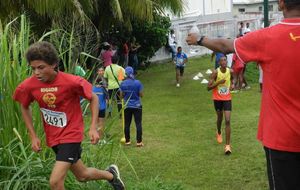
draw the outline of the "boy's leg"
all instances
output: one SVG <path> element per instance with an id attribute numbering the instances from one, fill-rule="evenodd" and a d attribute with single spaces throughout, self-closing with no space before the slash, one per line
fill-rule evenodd
<path id="1" fill-rule="evenodd" d="M 221 128 L 223 117 L 223 103 L 222 101 L 214 100 L 214 106 L 217 116 L 217 131 L 216 138 L 218 143 L 221 144 L 223 140 L 222 141 Z"/>
<path id="2" fill-rule="evenodd" d="M 176 65 L 176 70 L 175 68 L 176 72 L 176 84 L 179 84 L 180 80 L 179 82 L 180 78 L 180 70 Z"/>
<path id="3" fill-rule="evenodd" d="M 226 145 L 230 145 L 230 138 L 231 132 L 230 121 L 231 111 L 224 111 L 225 117 L 225 127 L 226 141 Z"/>
<path id="4" fill-rule="evenodd" d="M 49 182 L 50 184 L 50 189 L 53 190 L 64 190 L 64 181 L 68 171 L 71 165 L 71 163 L 62 161 L 56 161 L 52 170 L 52 171 Z"/>
<path id="5" fill-rule="evenodd" d="M 94 168 L 87 168 L 80 159 L 76 163 L 71 166 L 71 170 L 72 172 L 75 176 L 77 180 L 82 182 L 86 181 L 95 180 L 106 180 L 112 185 L 115 190 L 124 190 L 125 188 L 125 186 L 122 180 L 121 180 L 118 168 L 116 165 L 112 165 L 106 170 L 101 170 Z"/>
<path id="6" fill-rule="evenodd" d="M 125 126 L 124 131 L 126 142 L 127 143 L 131 142 L 130 141 L 130 127 L 132 119 L 132 113 L 133 115 L 131 108 L 126 108 L 124 111 Z"/>
<path id="7" fill-rule="evenodd" d="M 87 168 L 80 159 L 76 163 L 71 166 L 71 170 L 72 172 L 75 176 L 78 181 L 82 182 L 92 180 L 99 180 L 104 179 L 110 181 L 113 179 L 113 175 L 109 172 L 104 170 L 99 170 L 95 168 Z"/>
<path id="8" fill-rule="evenodd" d="M 217 115 L 217 130 L 218 134 L 221 134 L 221 128 L 223 117 L 223 111 L 216 111 Z"/>
<path id="9" fill-rule="evenodd" d="M 180 77 L 183 77 L 184 71 L 184 67 L 180 67 Z"/>
<path id="10" fill-rule="evenodd" d="M 134 109 L 134 113 L 133 111 L 136 127 L 136 134 L 137 132 L 136 137 L 137 143 L 141 143 L 142 141 L 142 110 L 141 108 L 138 108 Z"/>

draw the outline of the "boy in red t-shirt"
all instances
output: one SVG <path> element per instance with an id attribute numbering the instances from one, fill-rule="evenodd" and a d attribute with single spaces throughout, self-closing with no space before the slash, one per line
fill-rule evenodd
<path id="1" fill-rule="evenodd" d="M 92 144 L 96 144 L 99 139 L 99 134 L 97 130 L 98 104 L 98 97 L 92 91 L 92 85 L 81 77 L 57 71 L 59 60 L 57 52 L 53 45 L 47 42 L 37 42 L 29 47 L 26 53 L 27 60 L 34 74 L 22 82 L 16 89 L 13 98 L 20 103 L 22 115 L 30 136 L 33 151 L 37 152 L 41 152 L 41 142 L 34 129 L 29 105 L 35 100 L 39 105 L 43 121 L 47 145 L 52 148 L 56 155 L 56 160 L 50 178 L 50 189 L 64 189 L 64 181 L 69 169 L 76 176 L 77 181 L 84 181 L 105 179 L 109 181 L 116 190 L 124 189 L 124 184 L 120 178 L 118 169 L 116 165 L 112 165 L 106 170 L 99 170 L 95 168 L 87 168 L 81 160 L 81 143 L 84 137 L 84 126 L 80 104 L 80 97 L 84 97 L 90 101 L 91 115 L 92 115 L 91 124 L 89 135 Z"/>
<path id="2" fill-rule="evenodd" d="M 253 61 L 257 62 L 262 67 L 263 73 L 263 83 L 261 109 L 257 137 L 262 143 L 264 147 L 266 156 L 269 182 L 270 189 L 283 190 L 289 190 L 298 189 L 300 185 L 300 121 L 299 117 L 300 113 L 300 97 L 299 99 L 300 89 L 299 87 L 300 81 L 299 73 L 300 69 L 300 65 L 295 56 L 299 54 L 300 46 L 300 0 L 278 0 L 279 9 L 283 11 L 284 19 L 274 26 L 251 32 L 236 40 L 220 39 L 210 39 L 195 33 L 190 33 L 186 40 L 189 45 L 195 44 L 202 45 L 214 51 L 219 51 L 225 53 L 230 53 L 235 52 L 242 61 L 246 63 Z"/>

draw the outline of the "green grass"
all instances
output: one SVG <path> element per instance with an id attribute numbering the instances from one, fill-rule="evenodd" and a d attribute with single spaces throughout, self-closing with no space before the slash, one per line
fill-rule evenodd
<path id="1" fill-rule="evenodd" d="M 243 189 L 247 190 L 268 189 L 264 153 L 262 146 L 256 139 L 257 124 L 259 115 L 260 95 L 258 91 L 258 71 L 253 64 L 248 65 L 247 76 L 252 89 L 233 95 L 233 109 L 231 118 L 232 135 L 231 139 L 233 153 L 229 156 L 225 156 L 223 152 L 224 145 L 217 144 L 215 140 L 216 122 L 216 116 L 211 98 L 211 92 L 206 91 L 206 86 L 192 79 L 198 72 L 202 72 L 207 80 L 206 70 L 213 67 L 209 62 L 209 56 L 199 58 L 190 59 L 185 71 L 183 82 L 180 88 L 175 88 L 175 74 L 174 67 L 171 63 L 156 65 L 152 65 L 150 69 L 142 72 L 137 78 L 144 84 L 143 113 L 143 136 L 145 147 L 141 148 L 135 148 L 135 127 L 132 123 L 131 130 L 132 145 L 123 149 L 135 170 L 135 174 L 125 159 L 119 163 L 123 178 L 127 185 L 128 189 L 154 189 L 156 188 L 142 188 L 143 184 L 148 183 L 158 177 L 166 187 L 157 189 L 171 189 L 204 190 L 208 189 L 239 190 Z"/>

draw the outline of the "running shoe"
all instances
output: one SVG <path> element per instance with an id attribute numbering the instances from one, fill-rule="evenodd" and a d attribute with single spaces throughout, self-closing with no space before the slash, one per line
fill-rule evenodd
<path id="1" fill-rule="evenodd" d="M 218 134 L 218 131 L 216 134 L 216 139 L 219 144 L 221 144 L 223 140 L 222 139 L 222 134 Z"/>
<path id="2" fill-rule="evenodd" d="M 124 145 L 131 145 L 131 142 L 129 141 L 124 143 L 126 144 Z"/>
<path id="3" fill-rule="evenodd" d="M 225 145 L 225 147 L 224 151 L 226 155 L 230 155 L 232 151 L 231 150 L 231 146 L 229 145 Z"/>
<path id="4" fill-rule="evenodd" d="M 139 147 L 143 147 L 144 145 L 141 141 L 139 144 L 138 142 L 136 146 Z"/>
<path id="5" fill-rule="evenodd" d="M 125 190 L 125 186 L 122 180 L 121 180 L 119 171 L 117 166 L 115 165 L 110 165 L 106 171 L 110 172 L 113 176 L 113 179 L 110 181 L 109 182 L 112 186 L 114 189 L 115 190 Z"/>

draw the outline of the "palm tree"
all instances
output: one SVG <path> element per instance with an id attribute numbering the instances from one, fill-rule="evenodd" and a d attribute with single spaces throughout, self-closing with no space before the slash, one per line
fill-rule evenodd
<path id="1" fill-rule="evenodd" d="M 64 1 L 58 0 L 45 1 L 37 0 L 21 0 L 17 1 L 5 0 L 0 0 L 0 10 L 1 8 L 0 16 L 1 22 L 6 21 L 13 17 L 19 16 L 20 13 L 27 12 L 33 22 L 41 28 L 49 25 L 49 21 L 53 20 L 57 20 L 68 17 L 72 17 L 76 15 L 80 17 L 82 22 L 87 22 L 87 20 L 91 20 L 98 29 L 102 30 L 116 23 L 121 23 L 130 28 L 131 24 L 131 20 L 144 20 L 151 21 L 153 18 L 153 11 L 163 14 L 166 9 L 179 16 L 183 9 L 184 0 L 62 0 Z"/>

